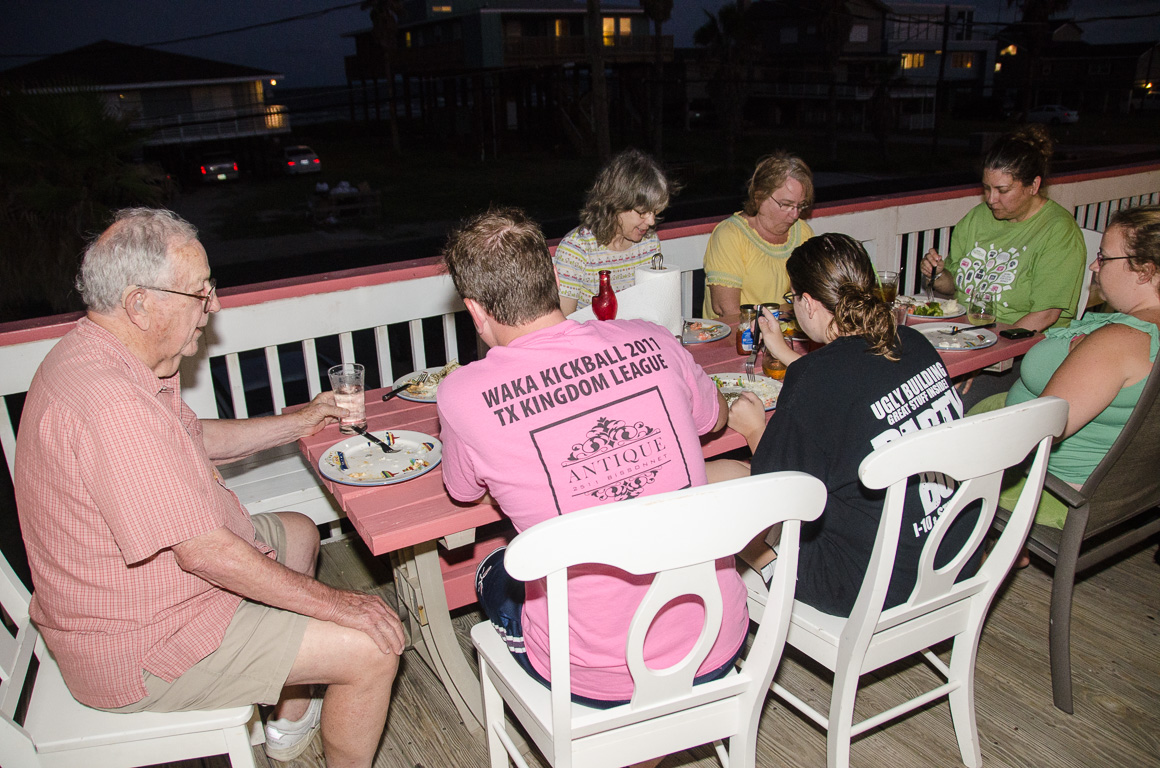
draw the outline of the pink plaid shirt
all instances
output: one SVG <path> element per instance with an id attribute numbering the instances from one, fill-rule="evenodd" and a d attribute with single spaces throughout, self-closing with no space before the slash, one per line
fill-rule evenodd
<path id="1" fill-rule="evenodd" d="M 142 669 L 169 681 L 218 648 L 240 598 L 180 569 L 170 547 L 224 526 L 270 556 L 270 548 L 256 541 L 254 527 L 236 496 L 224 486 L 206 451 L 200 421 L 180 397 L 178 375 L 162 381 L 109 332 L 85 318 L 46 357 L 30 386 L 18 435 L 14 479 L 21 526 L 35 586 L 30 610 L 75 697 L 87 705 L 110 708 L 128 705 L 145 697 Z"/>

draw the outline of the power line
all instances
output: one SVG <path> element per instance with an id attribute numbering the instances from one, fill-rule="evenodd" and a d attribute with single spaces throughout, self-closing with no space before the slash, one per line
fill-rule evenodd
<path id="1" fill-rule="evenodd" d="M 158 47 L 234 34 L 272 26 L 318 18 L 334 12 L 350 9 L 361 5 L 362 0 L 351 2 L 316 11 L 308 12 L 278 19 L 234 28 L 185 37 L 142 44 L 140 47 Z M 56 55 L 56 53 L 40 53 L 36 54 L 0 54 L 0 59 L 36 59 Z"/>

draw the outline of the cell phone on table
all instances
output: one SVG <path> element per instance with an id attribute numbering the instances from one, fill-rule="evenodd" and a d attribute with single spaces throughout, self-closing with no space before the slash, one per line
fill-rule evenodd
<path id="1" fill-rule="evenodd" d="M 1010 328 L 999 331 L 999 335 L 1009 339 L 1020 339 L 1027 338 L 1034 335 L 1035 331 L 1024 328 Z"/>

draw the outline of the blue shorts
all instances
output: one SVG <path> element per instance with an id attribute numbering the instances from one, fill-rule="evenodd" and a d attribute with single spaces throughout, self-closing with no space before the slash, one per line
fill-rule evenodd
<path id="1" fill-rule="evenodd" d="M 515 661 L 534 679 L 550 689 L 551 685 L 532 665 L 528 658 L 524 641 L 522 623 L 522 609 L 525 598 L 524 583 L 511 577 L 503 566 L 506 547 L 499 547 L 482 560 L 477 567 L 475 586 L 478 601 L 485 615 L 506 643 Z M 694 685 L 722 678 L 733 668 L 744 646 L 744 642 L 735 654 L 719 668 L 694 678 Z M 627 704 L 630 700 L 612 700 L 594 699 L 573 693 L 570 698 L 574 703 L 597 709 L 606 709 Z"/>

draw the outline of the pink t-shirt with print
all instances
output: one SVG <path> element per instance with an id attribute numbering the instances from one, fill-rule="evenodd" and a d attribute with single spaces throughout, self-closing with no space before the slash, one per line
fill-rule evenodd
<path id="1" fill-rule="evenodd" d="M 605 503 L 706 484 L 705 469 L 699 436 L 713 429 L 719 413 L 716 386 L 665 328 L 640 320 L 578 323 L 568 320 L 490 350 L 485 358 L 452 373 L 440 386 L 438 405 L 443 451 L 443 478 L 450 495 L 465 502 L 489 492 L 519 531 L 555 516 Z M 612 569 L 593 567 L 572 575 L 569 586 L 573 693 L 600 699 L 628 699 L 633 686 L 625 662 L 625 640 L 632 615 L 652 580 Z M 646 657 L 655 668 L 680 661 L 696 639 L 704 615 L 699 602 L 671 605 L 656 621 L 646 641 Z M 717 564 L 726 609 L 720 634 L 700 673 L 719 668 L 738 650 L 748 628 L 745 591 L 730 558 Z M 549 677 L 546 600 L 541 582 L 528 583 L 524 615 L 524 637 L 530 661 L 543 676 Z"/>

